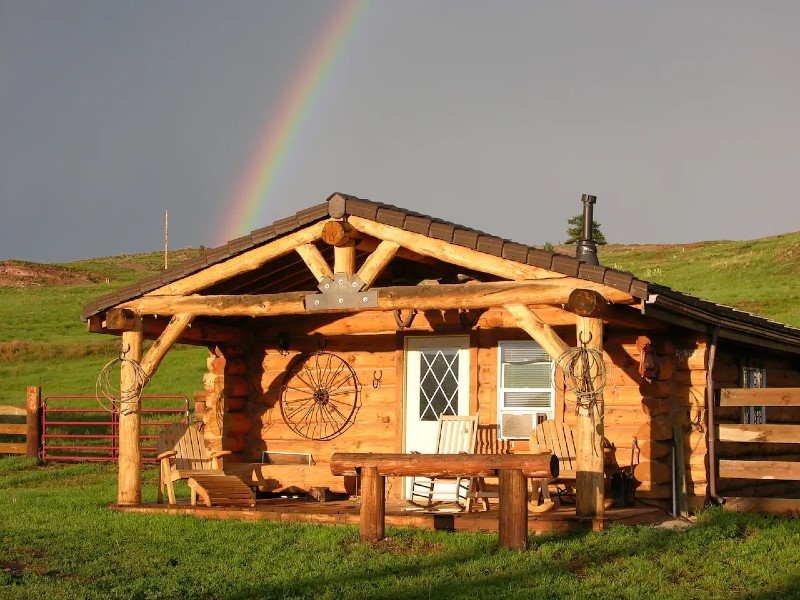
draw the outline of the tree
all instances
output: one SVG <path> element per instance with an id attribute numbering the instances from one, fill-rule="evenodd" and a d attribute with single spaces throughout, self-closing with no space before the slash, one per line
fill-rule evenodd
<path id="1" fill-rule="evenodd" d="M 568 220 L 568 231 L 567 229 L 568 238 L 564 243 L 568 245 L 574 244 L 583 238 L 583 215 L 580 214 L 573 217 Z M 601 224 L 594 219 L 592 222 L 592 233 L 593 241 L 598 245 L 605 245 L 608 243 L 600 228 Z"/>

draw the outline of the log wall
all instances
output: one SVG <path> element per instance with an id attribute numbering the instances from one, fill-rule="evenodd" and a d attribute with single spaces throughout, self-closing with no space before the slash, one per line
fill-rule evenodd
<path id="1" fill-rule="evenodd" d="M 367 312 L 348 316 L 314 315 L 257 322 L 252 333 L 256 341 L 249 350 L 236 346 L 214 348 L 203 384 L 207 392 L 206 434 L 212 443 L 234 451 L 233 460 L 259 462 L 263 451 L 311 453 L 315 464 L 303 470 L 305 487 L 324 486 L 342 492 L 345 483 L 329 474 L 329 459 L 334 452 L 402 452 L 403 386 L 403 338 L 407 335 L 448 335 L 472 333 L 471 411 L 480 414 L 478 453 L 504 453 L 528 450 L 527 440 L 501 441 L 497 439 L 497 342 L 530 339 L 503 309 L 471 313 L 465 321 L 454 311 L 421 311 L 407 328 L 399 327 L 392 313 Z M 637 497 L 670 506 L 672 495 L 673 425 L 682 427 L 685 488 L 690 508 L 702 507 L 708 494 L 708 439 L 705 395 L 707 360 L 706 336 L 675 328 L 655 327 L 648 336 L 643 318 L 635 318 L 628 327 L 619 322 L 607 325 L 604 346 L 606 368 L 605 409 L 606 465 L 628 470 L 633 460 Z M 280 410 L 280 391 L 286 371 L 299 354 L 316 352 L 322 346 L 351 364 L 361 385 L 360 406 L 349 429 L 328 442 L 303 439 L 284 422 Z M 713 375 L 717 387 L 738 387 L 742 348 L 719 346 Z M 765 358 L 769 387 L 800 385 L 800 375 L 792 362 L 774 356 Z M 574 315 L 554 308 L 536 309 L 537 314 L 571 346 L 576 345 Z M 563 374 L 556 372 L 556 419 L 576 426 L 575 399 L 563 391 Z M 659 369 L 657 377 L 643 378 L 638 370 L 644 344 L 652 346 Z M 771 452 L 752 444 L 722 443 L 720 456 L 735 457 Z M 800 423 L 800 408 L 768 412 L 768 421 Z M 722 408 L 717 413 L 718 423 L 738 422 L 740 412 Z M 400 497 L 400 481 L 387 481 L 387 495 Z M 279 350 L 278 337 L 288 340 L 288 350 Z"/>
<path id="2" fill-rule="evenodd" d="M 249 401 L 243 409 L 250 421 L 249 431 L 238 419 L 224 441 L 234 444 L 239 457 L 248 461 L 260 461 L 262 451 L 311 453 L 316 466 L 305 470 L 308 487 L 317 485 L 341 489 L 341 478 L 331 478 L 328 465 L 333 452 L 398 452 L 402 451 L 403 343 L 404 335 L 448 335 L 473 333 L 471 411 L 480 414 L 478 453 L 504 453 L 529 450 L 527 440 L 502 441 L 497 439 L 497 345 L 500 340 L 530 340 L 507 312 L 499 309 L 470 314 L 466 322 L 454 311 L 428 311 L 417 315 L 411 325 L 401 331 L 392 313 L 363 313 L 349 316 L 313 315 L 302 318 L 277 318 L 254 330 L 254 344 L 247 367 L 250 389 Z M 640 325 L 625 331 L 619 326 L 609 326 L 605 347 L 607 370 L 605 430 L 610 446 L 606 459 L 619 467 L 629 467 L 634 436 L 639 435 L 648 458 L 666 465 L 672 438 L 661 440 L 655 428 L 650 433 L 649 424 L 677 417 L 672 403 L 674 386 L 672 381 L 643 382 L 638 374 Z M 351 426 L 341 435 L 325 442 L 303 439 L 284 422 L 280 410 L 280 391 L 287 369 L 300 353 L 314 353 L 321 345 L 353 366 L 361 385 L 360 407 Z M 575 345 L 574 315 L 555 308 L 537 309 L 537 314 L 557 331 L 567 344 Z M 558 391 L 556 416 L 574 424 L 575 400 Z M 664 341 L 662 372 L 673 376 L 679 361 L 674 361 L 674 347 Z M 652 496 L 654 484 L 662 484 L 664 467 L 647 469 L 646 487 Z M 387 494 L 400 497 L 399 481 L 388 481 Z M 219 372 L 220 357 L 210 360 L 210 373 Z M 223 369 L 226 378 L 237 380 L 243 374 Z M 288 351 L 278 349 L 279 336 L 288 340 Z M 561 375 L 556 376 L 560 388 Z M 688 397 L 682 404 L 688 406 Z"/>
<path id="3" fill-rule="evenodd" d="M 253 427 L 248 412 L 251 389 L 248 372 L 247 348 L 238 345 L 214 346 L 207 360 L 207 371 L 203 378 L 203 387 L 206 393 L 205 399 L 206 407 L 203 417 L 205 439 L 212 449 L 224 449 L 234 452 L 228 460 L 234 462 L 240 462 L 247 459 L 248 435 Z"/>

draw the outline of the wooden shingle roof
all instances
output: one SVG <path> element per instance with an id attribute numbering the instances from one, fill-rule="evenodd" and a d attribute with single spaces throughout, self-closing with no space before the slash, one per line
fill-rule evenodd
<path id="1" fill-rule="evenodd" d="M 800 329 L 636 278 L 633 274 L 599 265 L 590 265 L 571 256 L 547 251 L 494 236 L 481 231 L 390 205 L 339 193 L 330 196 L 327 201 L 233 240 L 222 246 L 207 250 L 204 255 L 190 260 L 87 304 L 82 310 L 82 319 L 86 319 L 116 305 L 133 299 L 187 276 L 319 221 L 347 216 L 356 216 L 505 259 L 538 267 L 569 276 L 604 285 L 627 293 L 641 300 L 644 313 L 666 320 L 672 315 L 678 319 L 691 321 L 703 327 L 716 325 L 796 347 L 800 353 Z"/>

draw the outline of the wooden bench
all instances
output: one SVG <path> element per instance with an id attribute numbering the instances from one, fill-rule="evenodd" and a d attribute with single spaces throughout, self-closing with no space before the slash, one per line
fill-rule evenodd
<path id="1" fill-rule="evenodd" d="M 558 475 L 558 459 L 551 452 L 537 454 L 517 455 L 433 454 L 334 453 L 330 464 L 331 474 L 338 476 L 360 476 L 361 482 L 360 537 L 362 541 L 374 542 L 384 538 L 385 532 L 385 476 L 463 477 L 499 477 L 499 543 L 500 547 L 527 548 L 527 478 L 546 479 Z"/>

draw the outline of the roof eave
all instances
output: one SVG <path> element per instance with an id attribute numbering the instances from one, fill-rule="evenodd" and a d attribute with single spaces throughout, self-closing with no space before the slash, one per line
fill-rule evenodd
<path id="1" fill-rule="evenodd" d="M 719 327 L 719 336 L 722 338 L 760 346 L 766 348 L 800 354 L 800 330 L 775 322 L 773 327 L 767 328 L 760 324 L 751 324 L 729 318 L 698 306 L 694 306 L 666 294 L 651 294 L 646 301 L 642 303 L 642 314 L 710 335 L 714 327 Z"/>

